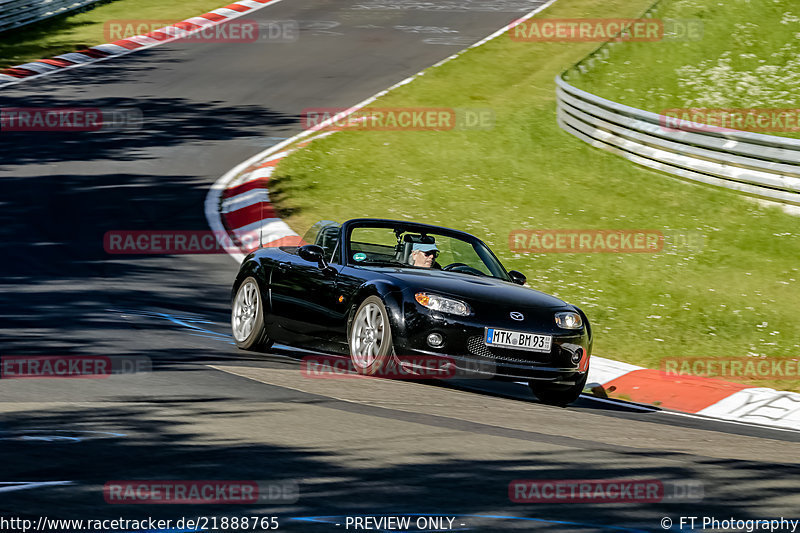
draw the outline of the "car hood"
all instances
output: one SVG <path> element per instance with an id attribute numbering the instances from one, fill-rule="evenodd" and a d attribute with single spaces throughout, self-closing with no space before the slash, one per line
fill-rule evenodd
<path id="1" fill-rule="evenodd" d="M 557 298 L 539 291 L 512 283 L 489 277 L 481 277 L 465 274 L 432 270 L 387 269 L 386 274 L 397 281 L 402 286 L 412 291 L 427 291 L 448 296 L 457 297 L 471 301 L 499 304 L 513 304 L 518 306 L 542 308 L 559 308 L 568 307 L 567 303 Z"/>

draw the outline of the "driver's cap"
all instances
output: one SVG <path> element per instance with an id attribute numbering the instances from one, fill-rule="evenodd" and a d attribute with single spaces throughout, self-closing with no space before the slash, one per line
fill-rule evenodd
<path id="1" fill-rule="evenodd" d="M 420 251 L 424 252 L 433 251 L 439 251 L 435 244 L 418 243 L 414 243 L 411 251 Z"/>

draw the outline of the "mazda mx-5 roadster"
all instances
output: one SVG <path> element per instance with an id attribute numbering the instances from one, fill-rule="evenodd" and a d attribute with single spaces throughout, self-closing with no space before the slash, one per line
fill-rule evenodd
<path id="1" fill-rule="evenodd" d="M 352 219 L 342 224 L 326 221 L 316 223 L 296 246 L 262 247 L 244 258 L 232 289 L 232 333 L 239 349 L 265 351 L 274 343 L 349 357 L 352 368 L 364 375 L 379 375 L 382 368 L 400 365 L 414 373 L 414 361 L 441 358 L 460 375 L 527 382 L 541 402 L 563 406 L 577 399 L 586 383 L 592 346 L 592 330 L 585 315 L 577 306 L 524 286 L 526 279 L 520 271 L 507 271 L 485 243 L 469 233 L 426 224 L 380 219 Z"/>

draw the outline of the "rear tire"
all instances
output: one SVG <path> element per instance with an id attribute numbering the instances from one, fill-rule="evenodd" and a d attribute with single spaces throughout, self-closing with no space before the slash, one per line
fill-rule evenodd
<path id="1" fill-rule="evenodd" d="M 351 362 L 358 373 L 366 375 L 374 375 L 382 370 L 386 371 L 391 369 L 394 354 L 391 328 L 386 308 L 380 298 L 376 296 L 369 296 L 361 304 L 355 314 L 349 331 L 348 340 Z"/>
<path id="2" fill-rule="evenodd" d="M 232 303 L 231 325 L 234 339 L 238 348 L 246 350 L 265 351 L 269 349 L 273 343 L 267 335 L 264 322 L 264 312 L 261 292 L 258 282 L 253 276 L 248 276 L 239 287 Z"/>
<path id="3" fill-rule="evenodd" d="M 546 382 L 530 381 L 529 386 L 536 397 L 543 403 L 556 406 L 566 406 L 574 402 L 578 399 L 586 384 L 588 376 L 588 369 L 575 385 L 571 386 L 556 385 Z"/>

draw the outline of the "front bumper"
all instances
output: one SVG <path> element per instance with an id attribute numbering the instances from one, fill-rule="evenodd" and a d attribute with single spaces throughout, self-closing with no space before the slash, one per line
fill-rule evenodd
<path id="1" fill-rule="evenodd" d="M 574 331 L 556 331 L 556 326 L 543 325 L 510 323 L 499 319 L 486 323 L 473 317 L 459 317 L 433 312 L 417 306 L 406 310 L 404 327 L 395 337 L 395 351 L 398 355 L 398 362 L 413 372 L 413 364 L 407 363 L 417 358 L 444 358 L 455 367 L 455 376 L 451 370 L 447 377 L 482 379 L 525 380 L 545 381 L 563 385 L 575 384 L 587 371 L 591 349 L 591 342 L 586 328 Z M 546 353 L 488 346 L 484 342 L 486 327 L 526 331 L 533 333 L 552 335 L 553 339 L 550 351 Z M 443 336 L 445 344 L 436 348 L 429 346 L 427 342 L 428 335 L 435 332 Z M 580 361 L 573 363 L 573 355 L 580 354 Z M 410 356 L 406 361 L 402 356 Z"/>

